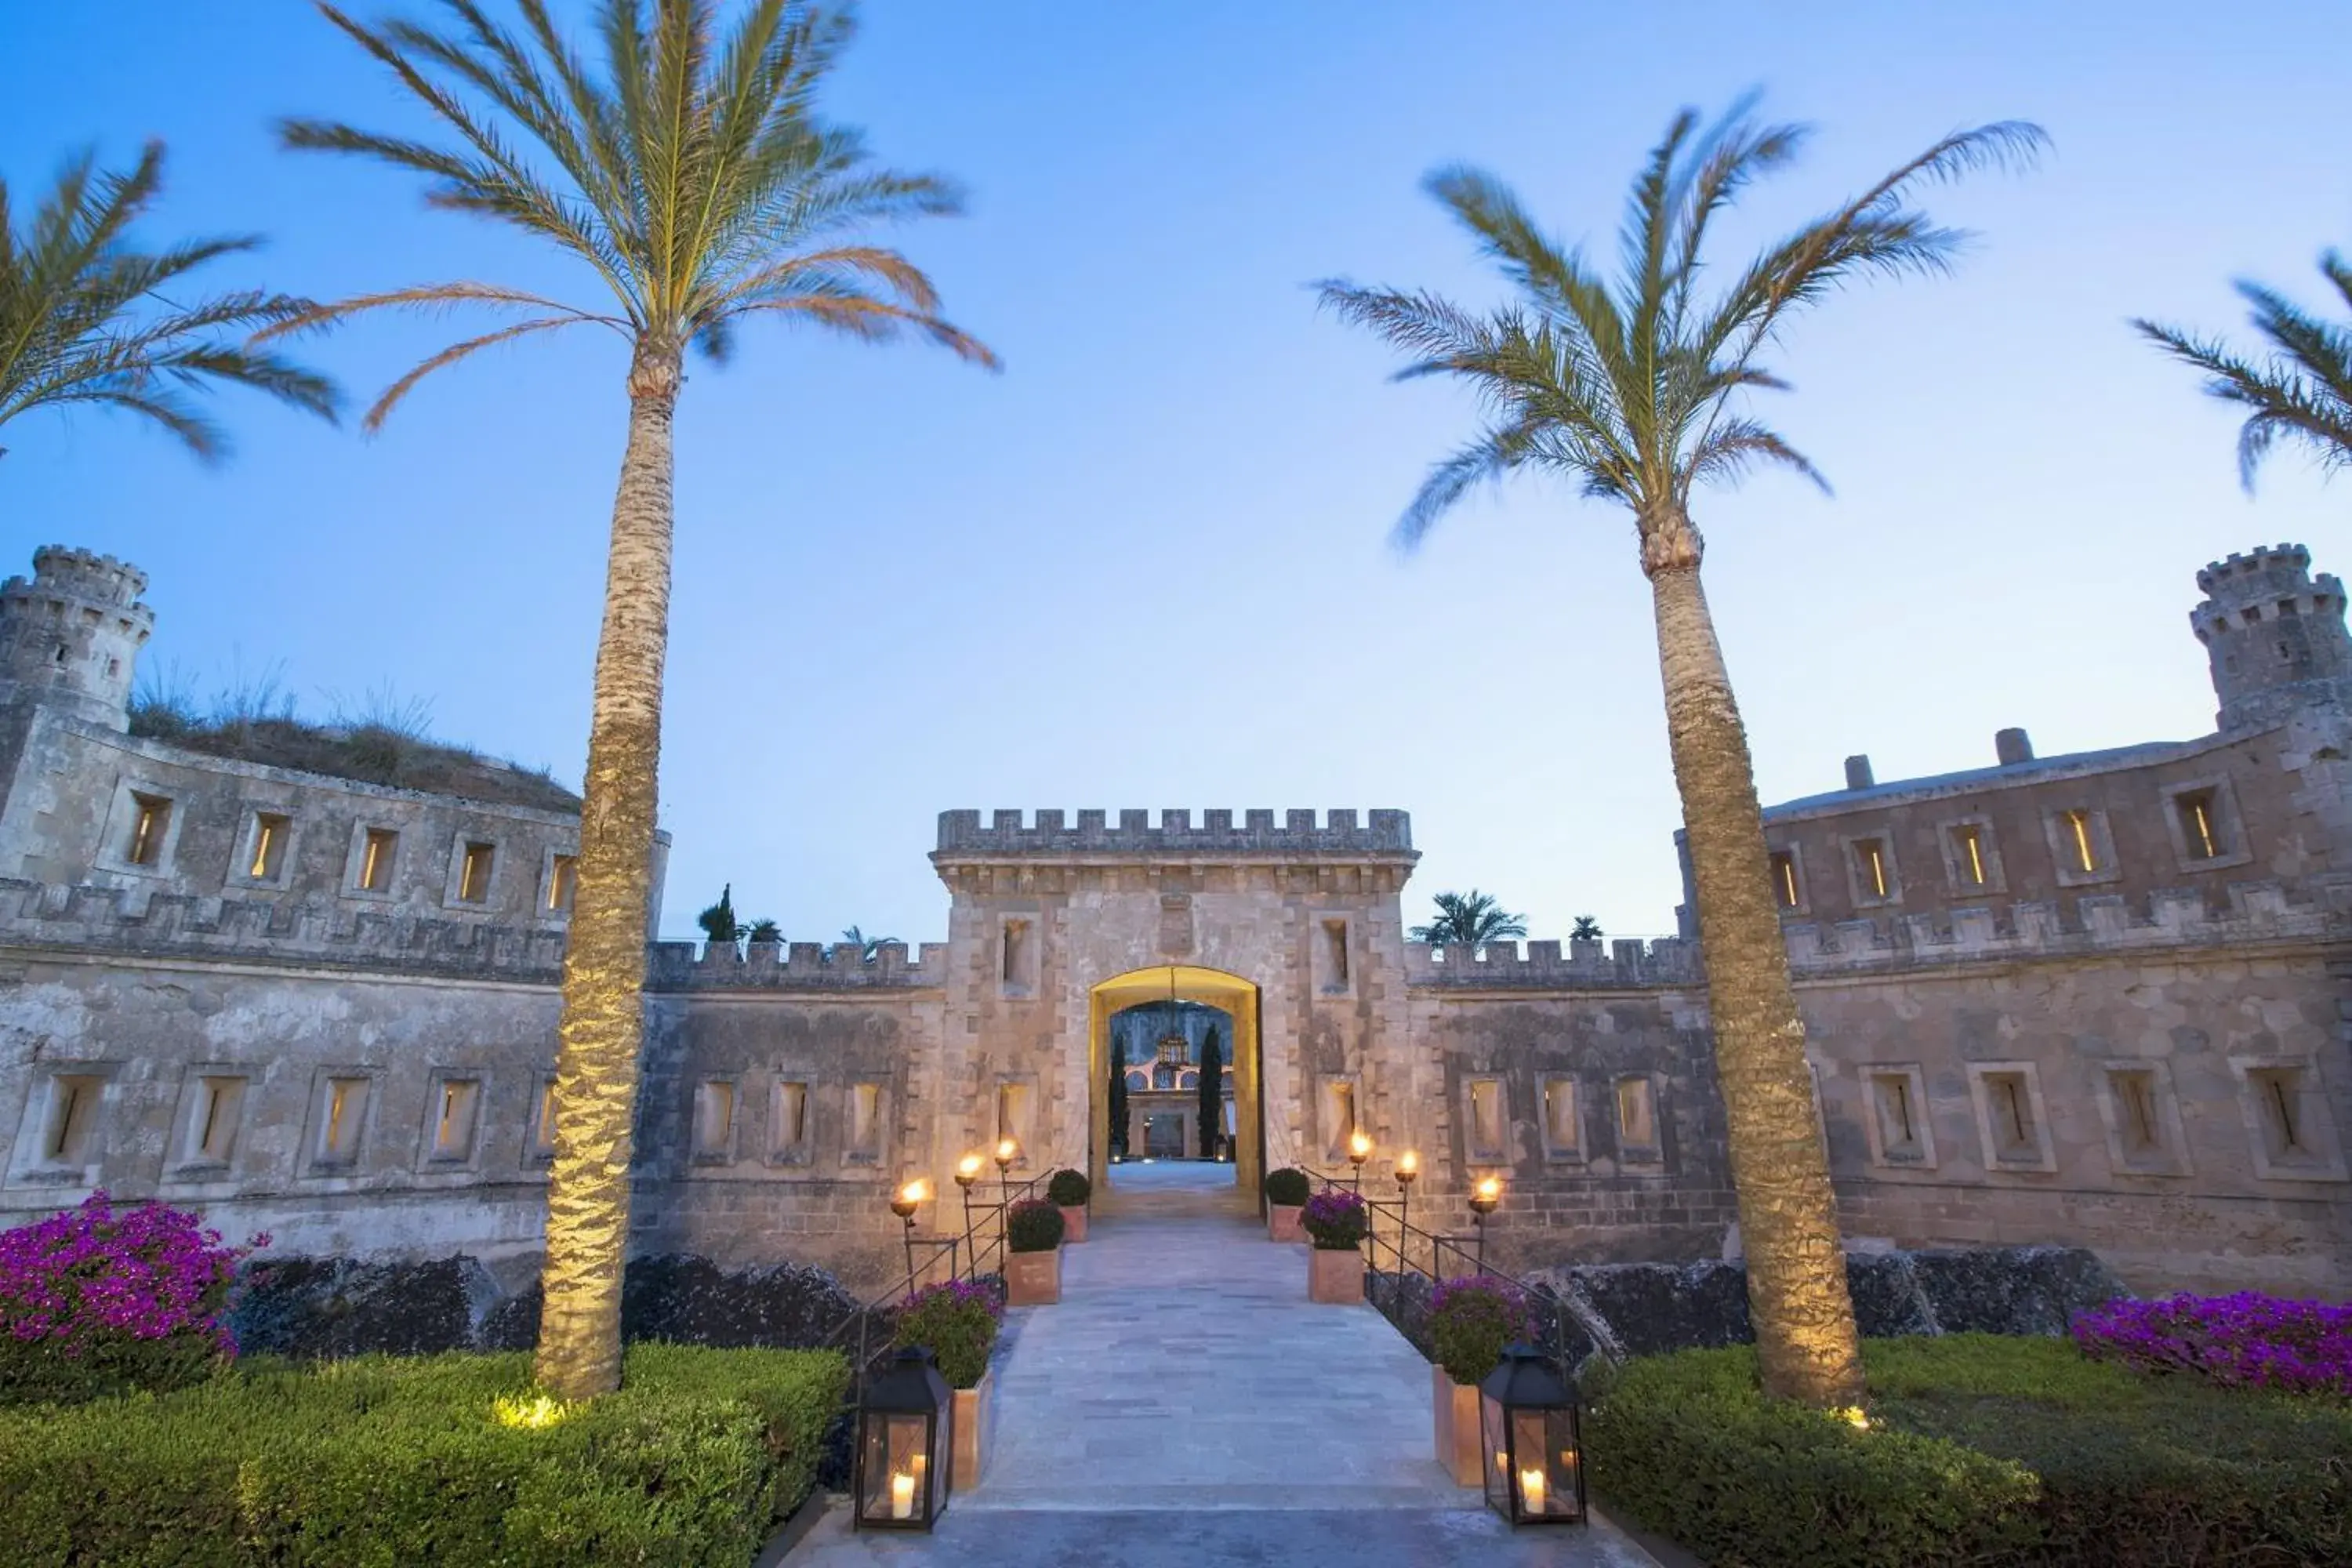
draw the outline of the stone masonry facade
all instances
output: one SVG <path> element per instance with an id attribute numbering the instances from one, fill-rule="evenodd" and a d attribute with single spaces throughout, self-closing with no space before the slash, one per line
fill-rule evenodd
<path id="1" fill-rule="evenodd" d="M 1494 1232 L 1506 1261 L 1683 1261 L 1737 1247 L 1702 965 L 1692 939 L 1433 948 L 1407 942 L 1403 894 L 1418 857 L 1402 811 L 942 812 L 933 865 L 949 895 L 947 941 L 908 947 L 657 944 L 652 951 L 637 1143 L 636 1250 L 749 1264 L 792 1259 L 878 1281 L 897 1253 L 891 1190 L 919 1174 L 946 1193 L 959 1155 L 1016 1134 L 1022 1176 L 1075 1164 L 1108 1180 L 1107 1017 L 1170 994 L 1224 1009 L 1241 1178 L 1286 1163 L 1339 1172 L 1350 1131 L 1375 1138 L 1374 1191 L 1396 1151 L 1422 1153 L 1415 1218 L 1460 1226 L 1474 1179 L 1507 1178 Z M 2221 710 L 2211 736 L 2045 759 L 2005 731 L 1990 768 L 1884 785 L 1850 758 L 1846 789 L 1768 809 L 1768 837 L 1845 1229 L 1855 1243 L 2087 1245 L 2133 1286 L 2351 1291 L 2352 656 L 2341 585 L 2284 545 L 2209 566 L 2191 626 L 2210 653 Z M 272 1230 L 279 1253 L 387 1259 L 470 1254 L 519 1287 L 539 1251 L 573 814 L 300 773 L 126 733 L 132 668 L 155 623 L 134 567 L 54 548 L 0 593 L 0 1223 L 17 1223 L 104 1189 L 194 1206 L 231 1234 Z M 919 1222 L 957 1229 L 950 1199 Z"/>

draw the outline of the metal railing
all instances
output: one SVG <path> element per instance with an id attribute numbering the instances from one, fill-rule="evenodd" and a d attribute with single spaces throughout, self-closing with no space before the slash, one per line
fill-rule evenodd
<path id="1" fill-rule="evenodd" d="M 1567 1372 L 1580 1359 L 1570 1352 L 1575 1343 L 1600 1344 L 1557 1291 L 1486 1264 L 1486 1216 L 1474 1214 L 1475 1228 L 1470 1235 L 1434 1232 L 1411 1223 L 1409 1188 L 1401 1185 L 1396 1198 L 1377 1198 L 1362 1194 L 1360 1171 L 1339 1176 L 1302 1165 L 1300 1169 L 1323 1190 L 1353 1193 L 1364 1201 L 1371 1226 L 1364 1245 L 1366 1300 L 1425 1356 L 1432 1352 L 1425 1327 L 1431 1295 L 1444 1279 L 1479 1275 L 1511 1286 L 1524 1300 L 1531 1324 L 1530 1342 Z"/>

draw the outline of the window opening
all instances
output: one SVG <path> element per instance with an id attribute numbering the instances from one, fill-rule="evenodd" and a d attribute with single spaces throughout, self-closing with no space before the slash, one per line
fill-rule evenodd
<path id="1" fill-rule="evenodd" d="M 285 815 L 257 812 L 255 820 L 252 855 L 247 876 L 256 880 L 273 880 L 280 875 L 290 821 Z"/>
<path id="2" fill-rule="evenodd" d="M 162 797 L 134 793 L 132 797 L 136 809 L 126 858 L 133 865 L 151 866 L 159 861 L 170 812 L 170 801 Z"/>
<path id="3" fill-rule="evenodd" d="M 2197 858 L 2215 858 L 2221 854 L 2213 817 L 2213 792 L 2206 790 L 2188 793 L 2175 798 L 2186 842 L 2191 856 Z"/>
<path id="4" fill-rule="evenodd" d="M 2070 833 L 2078 869 L 2086 872 L 2097 870 L 2097 860 L 2090 832 L 2091 821 L 2088 811 L 2077 809 L 2065 812 L 2063 817 Z"/>
<path id="5" fill-rule="evenodd" d="M 242 1079 L 210 1077 L 200 1079 L 202 1108 L 193 1136 L 190 1156 L 193 1161 L 214 1163 L 226 1163 L 234 1152 L 237 1116 L 244 1083 Z"/>
<path id="6" fill-rule="evenodd" d="M 44 1158 L 52 1163 L 85 1163 L 90 1131 L 103 1089 L 103 1079 L 91 1075 L 67 1075 L 53 1079 L 51 1120 L 43 1148 Z"/>
<path id="7" fill-rule="evenodd" d="M 390 886 L 399 835 L 394 830 L 370 827 L 365 833 L 358 881 L 359 889 L 373 892 L 387 891 Z"/>
<path id="8" fill-rule="evenodd" d="M 1769 862 L 1776 900 L 1782 909 L 1796 909 L 1800 903 L 1794 854 L 1789 851 L 1771 852 Z"/>
<path id="9" fill-rule="evenodd" d="M 446 1079 L 442 1083 L 434 1148 L 436 1157 L 452 1159 L 465 1158 L 470 1152 L 476 1108 L 478 1100 L 478 1081 L 467 1079 Z"/>
<path id="10" fill-rule="evenodd" d="M 1864 874 L 1863 879 L 1874 897 L 1883 899 L 1889 896 L 1890 882 L 1882 845 L 1876 838 L 1857 841 L 1855 850 Z"/>
<path id="11" fill-rule="evenodd" d="M 1347 922 L 1343 921 L 1332 920 L 1322 922 L 1332 986 L 1336 989 L 1344 989 L 1349 984 Z"/>
<path id="12" fill-rule="evenodd" d="M 695 1153 L 703 1158 L 724 1157 L 730 1151 L 735 1100 L 735 1084 L 726 1080 L 707 1080 L 698 1086 L 696 1098 Z"/>
<path id="13" fill-rule="evenodd" d="M 1980 830 L 1973 826 L 1962 826 L 1953 829 L 1956 860 L 1964 881 L 1972 886 L 1983 887 L 1988 881 L 1983 857 Z"/>
<path id="14" fill-rule="evenodd" d="M 339 1163 L 352 1162 L 357 1155 L 369 1081 L 364 1079 L 334 1079 L 328 1084 L 326 1113 L 317 1156 L 322 1162 Z"/>
<path id="15" fill-rule="evenodd" d="M 2128 1152 L 2146 1153 L 2157 1151 L 2161 1143 L 2158 1124 L 2152 1074 L 2137 1071 L 2115 1074 L 2112 1079 L 2123 1112 L 2123 1141 Z"/>
<path id="16" fill-rule="evenodd" d="M 1544 1110 L 1548 1141 L 1555 1152 L 1572 1152 L 1580 1145 L 1574 1079 L 1565 1078 L 1549 1078 L 1544 1084 Z"/>
<path id="17" fill-rule="evenodd" d="M 479 903 L 488 900 L 495 853 L 494 845 L 485 842 L 469 842 L 465 846 L 460 868 L 458 897 L 460 901 Z"/>
<path id="18" fill-rule="evenodd" d="M 576 887 L 577 858 L 571 855 L 558 854 L 552 857 L 547 893 L 547 908 L 551 910 L 568 910 L 572 902 Z"/>

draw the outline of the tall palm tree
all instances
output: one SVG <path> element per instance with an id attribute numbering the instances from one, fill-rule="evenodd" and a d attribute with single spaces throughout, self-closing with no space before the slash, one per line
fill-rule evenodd
<path id="1" fill-rule="evenodd" d="M 2324 321 L 2261 283 L 2239 279 L 2236 291 L 2252 305 L 2251 321 L 2271 351 L 2262 360 L 2241 357 L 2218 340 L 2199 338 L 2145 319 L 2135 319 L 2135 328 L 2177 358 L 2207 374 L 2204 389 L 2210 395 L 2250 409 L 2239 439 L 2241 482 L 2251 491 L 2259 460 L 2282 438 L 2301 439 L 2315 450 L 2325 472 L 2352 467 L 2352 325 Z M 2319 268 L 2348 310 L 2352 309 L 2352 263 L 2331 249 L 2320 258 Z"/>
<path id="2" fill-rule="evenodd" d="M 521 30 L 501 26 L 477 0 L 443 0 L 444 29 L 399 19 L 371 27 L 322 3 L 326 18 L 386 68 L 437 123 L 431 141 L 302 118 L 280 124 L 285 146 L 354 155 L 425 175 L 429 205 L 486 217 L 545 243 L 584 268 L 581 303 L 481 281 L 444 282 L 360 296 L 297 318 L 307 328 L 367 311 L 478 305 L 519 311 L 523 318 L 444 348 L 393 384 L 364 417 L 370 430 L 425 376 L 492 344 L 581 324 L 610 329 L 627 345 L 628 430 L 611 522 L 607 590 L 597 658 L 579 867 L 564 973 L 538 1376 L 566 1398 L 616 1387 L 632 1109 L 636 1087 L 672 540 L 672 430 L 688 346 L 724 363 L 744 321 L 767 315 L 879 342 L 909 329 L 966 359 L 993 366 L 991 352 L 940 317 L 934 287 L 903 255 L 856 237 L 877 224 L 960 210 L 959 193 L 943 180 L 873 168 L 857 133 L 817 118 L 814 100 L 853 30 L 848 16 L 791 0 L 751 0 L 719 39 L 711 0 L 599 0 L 593 66 L 559 32 L 543 0 L 515 0 Z"/>
<path id="3" fill-rule="evenodd" d="M 1440 892 L 1433 898 L 1438 914 L 1430 923 L 1410 929 L 1408 935 L 1412 941 L 1432 944 L 1478 944 L 1528 934 L 1523 916 L 1502 910 L 1497 899 L 1474 888 L 1467 893 Z"/>
<path id="4" fill-rule="evenodd" d="M 128 232 L 160 193 L 164 150 L 151 141 L 128 173 L 98 173 L 93 152 L 68 160 L 21 232 L 15 226 L 7 185 L 0 180 L 0 426 L 30 411 L 87 405 L 126 410 L 164 426 L 202 460 L 215 460 L 227 451 L 226 437 L 186 395 L 219 383 L 247 386 L 333 420 L 339 399 L 330 381 L 278 355 L 245 345 L 242 340 L 257 328 L 294 318 L 310 307 L 308 300 L 251 289 L 180 300 L 194 272 L 219 258 L 257 248 L 261 241 L 251 236 L 196 239 L 150 252 L 134 246 Z"/>
<path id="5" fill-rule="evenodd" d="M 1915 188 L 1985 165 L 2028 162 L 2045 139 L 2027 123 L 1993 124 L 1947 136 L 1851 201 L 1790 234 L 1728 274 L 1706 267 L 1709 226 L 1754 180 L 1786 166 L 1808 139 L 1804 127 L 1758 123 L 1744 101 L 1709 129 L 1685 110 L 1651 153 L 1632 189 L 1614 280 L 1541 231 L 1508 189 L 1489 174 L 1459 165 L 1433 172 L 1425 187 L 1465 227 L 1515 289 L 1516 300 L 1480 314 L 1432 294 L 1327 281 L 1321 298 L 1345 320 L 1370 328 L 1412 357 L 1399 378 L 1454 375 L 1478 392 L 1488 417 L 1478 437 L 1434 468 L 1402 517 L 1395 538 L 1410 548 L 1474 485 L 1529 468 L 1630 510 L 1653 596 L 1672 757 L 1693 858 L 1716 1045 L 1762 1374 L 1768 1392 L 1826 1406 L 1852 1403 L 1864 1379 L 1825 1158 L 1815 1129 L 1802 1037 L 1772 894 L 1750 755 L 1699 577 L 1702 542 L 1689 508 L 1698 485 L 1736 480 L 1755 465 L 1779 462 L 1820 481 L 1811 463 L 1748 410 L 1748 394 L 1783 385 L 1761 361 L 1792 315 L 1857 277 L 1945 271 L 1963 237 L 1906 205 Z"/>

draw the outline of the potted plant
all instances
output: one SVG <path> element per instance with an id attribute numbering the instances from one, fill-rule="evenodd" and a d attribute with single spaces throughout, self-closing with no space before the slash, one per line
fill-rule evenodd
<path id="1" fill-rule="evenodd" d="M 1004 1274 L 1008 1306 L 1031 1306 L 1058 1303 L 1060 1294 L 1059 1250 L 1066 1226 L 1060 1209 L 1050 1202 L 1032 1199 L 1013 1204 L 1007 1215 L 1005 1229 L 1007 1253 Z"/>
<path id="2" fill-rule="evenodd" d="M 1370 1230 L 1370 1213 L 1364 1199 L 1356 1193 L 1335 1189 L 1323 1191 L 1307 1199 L 1300 1211 L 1299 1223 L 1312 1242 L 1309 1262 L 1309 1300 L 1327 1304 L 1355 1304 L 1363 1301 L 1363 1262 L 1359 1247 Z"/>
<path id="3" fill-rule="evenodd" d="M 893 1338 L 898 1347 L 920 1346 L 930 1351 L 937 1368 L 953 1390 L 950 1487 L 961 1489 L 978 1484 L 983 1462 L 983 1436 L 988 1428 L 992 1377 L 989 1358 L 999 1331 L 1003 1308 L 999 1289 L 993 1282 L 956 1280 L 924 1288 L 901 1304 Z"/>
<path id="4" fill-rule="evenodd" d="M 1278 1242 L 1297 1242 L 1305 1239 L 1299 1225 L 1300 1213 L 1308 1197 L 1310 1184 L 1305 1173 L 1296 1168 L 1286 1167 L 1271 1172 L 1263 1182 L 1270 1239 Z"/>
<path id="5" fill-rule="evenodd" d="M 1090 1195 L 1090 1182 L 1086 1174 L 1073 1168 L 1063 1168 L 1054 1173 L 1047 1183 L 1047 1200 L 1060 1209 L 1066 1225 L 1065 1242 L 1083 1243 L 1087 1237 L 1087 1205 Z"/>
<path id="6" fill-rule="evenodd" d="M 1456 1278 L 1440 1282 L 1433 1292 L 1428 1324 L 1433 1359 L 1433 1433 L 1436 1456 L 1459 1485 L 1474 1487 L 1483 1484 L 1479 1384 L 1501 1362 L 1504 1346 L 1533 1337 L 1532 1317 L 1523 1290 L 1507 1279 L 1481 1275 Z"/>

